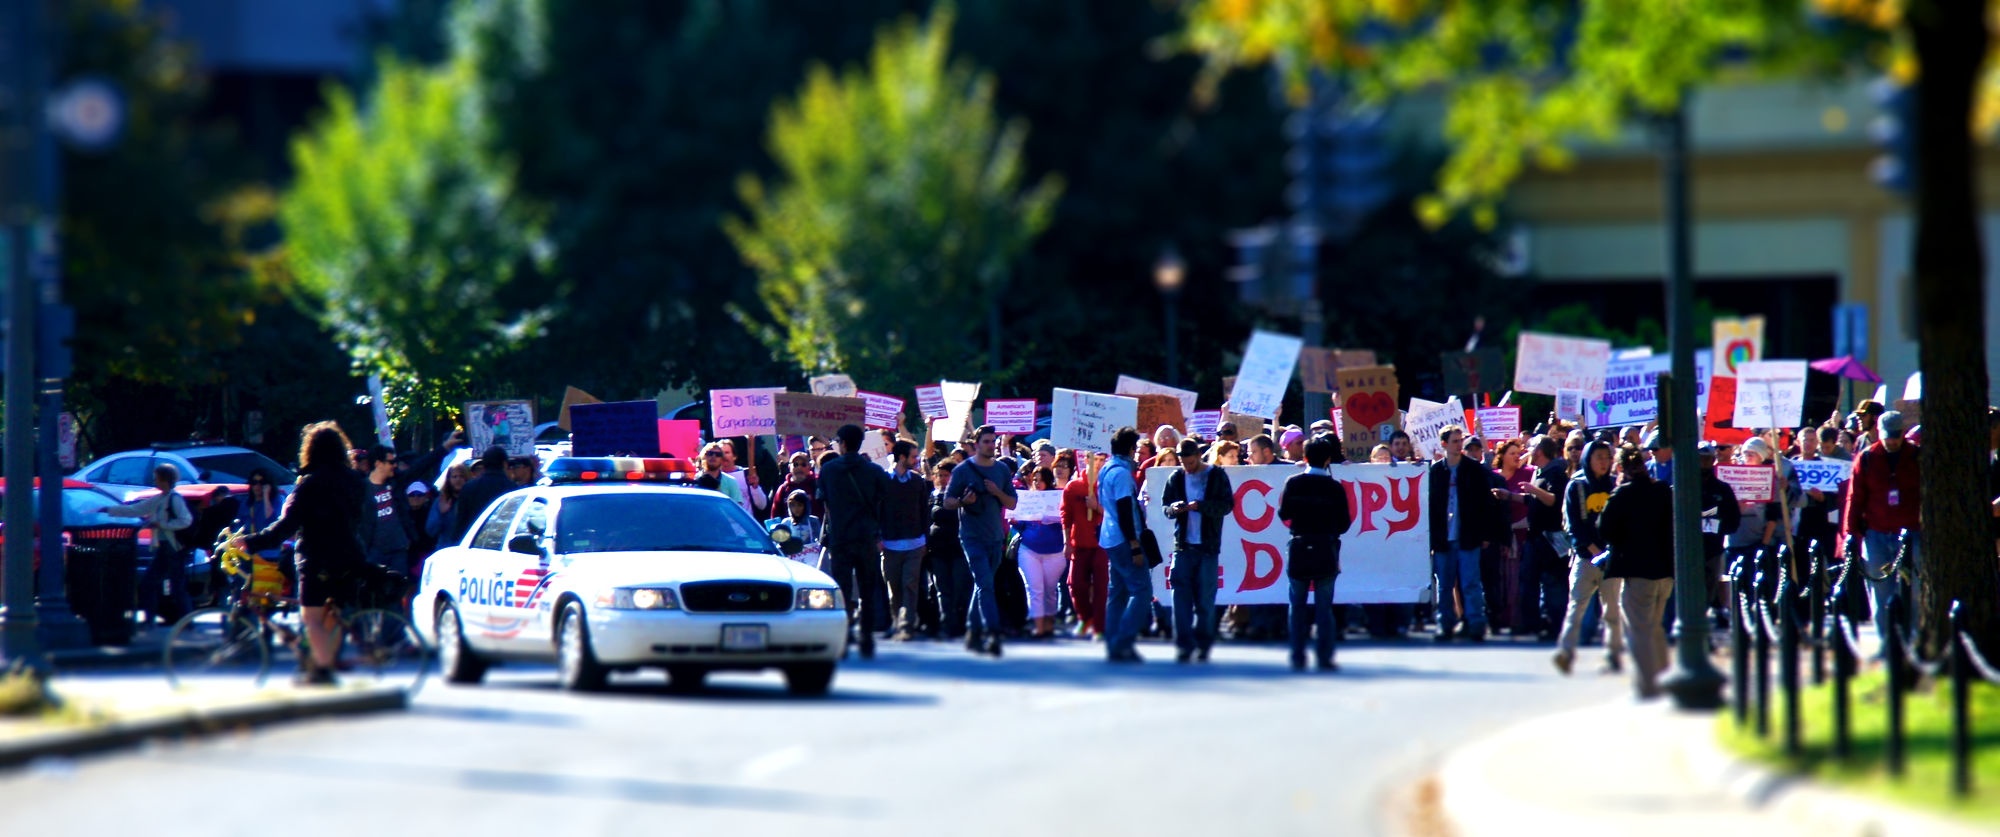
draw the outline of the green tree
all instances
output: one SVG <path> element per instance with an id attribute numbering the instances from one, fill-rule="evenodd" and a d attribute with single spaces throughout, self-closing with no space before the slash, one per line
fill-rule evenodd
<path id="1" fill-rule="evenodd" d="M 1816 0 L 1810 5 L 1782 0 L 1635 0 L 1467 3 L 1456 0 L 1197 0 L 1190 8 L 1181 43 L 1208 57 L 1213 71 L 1278 60 L 1301 85 L 1308 70 L 1325 68 L 1374 98 L 1442 88 L 1448 104 L 1443 131 L 1453 151 L 1432 195 L 1420 202 L 1420 214 L 1433 224 L 1462 208 L 1490 226 L 1498 199 L 1527 165 L 1562 166 L 1575 140 L 1608 138 L 1635 118 L 1672 111 L 1692 88 L 1759 73 L 1837 70 L 1851 63 L 1902 68 L 1921 78 L 1916 97 L 1913 270 L 1922 336 L 1919 359 L 1925 372 L 1924 560 L 1920 565 L 1919 620 L 1927 653 L 1941 653 L 1949 603 L 1963 600 L 1971 627 L 1989 643 L 2000 643 L 2000 579 L 1996 581 L 1981 473 L 1986 461 L 1984 277 L 1972 152 L 1976 111 L 1990 127 L 2000 65 L 1984 67 L 1994 44 L 1987 0 Z M 1858 21 L 1861 26 L 1825 27 L 1827 19 Z"/>
<path id="2" fill-rule="evenodd" d="M 994 79 L 950 58 L 951 10 L 942 7 L 921 27 L 912 19 L 883 30 L 865 68 L 837 74 L 824 66 L 812 68 L 795 101 L 780 104 L 772 113 L 769 147 L 784 179 L 774 188 L 748 176 L 740 187 L 747 218 L 727 220 L 724 228 L 758 276 L 758 293 L 770 320 L 754 327 L 768 344 L 807 373 L 838 371 L 897 388 L 981 368 L 979 336 L 999 337 L 968 322 L 1006 288 L 1010 266 L 1049 222 L 1061 184 L 1052 176 L 1026 185 L 1020 153 L 1027 125 L 994 115 Z"/>
<path id="3" fill-rule="evenodd" d="M 297 180 L 281 200 L 280 217 L 286 236 L 282 266 L 296 277 L 299 294 L 362 371 L 382 374 L 395 418 L 452 408 L 467 397 L 493 360 L 535 335 L 552 313 L 548 307 L 509 301 L 542 296 L 522 288 L 535 279 L 532 267 L 547 256 L 540 217 L 515 193 L 508 165 L 485 154 L 478 140 L 479 114 L 471 108 L 472 65 L 459 60 L 431 70 L 384 59 L 365 109 L 344 89 L 329 92 L 329 112 L 292 145 Z"/>

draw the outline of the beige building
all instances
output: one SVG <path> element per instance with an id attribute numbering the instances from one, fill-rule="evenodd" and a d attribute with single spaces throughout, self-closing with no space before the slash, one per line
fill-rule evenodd
<path id="1" fill-rule="evenodd" d="M 1769 83 L 1702 90 L 1692 102 L 1694 261 L 1699 295 L 1726 309 L 1770 316 L 1766 356 L 1817 359 L 1833 353 L 1831 307 L 1838 303 L 1867 303 L 1869 330 L 1864 360 L 1891 384 L 1891 399 L 1916 367 L 1918 333 L 1908 272 L 1912 239 L 1909 213 L 1903 199 L 1874 184 L 1868 172 L 1879 152 L 1867 129 L 1879 113 L 1864 82 L 1845 86 Z M 1659 316 L 1665 262 L 1658 157 L 1636 129 L 1619 142 L 1589 148 L 1565 173 L 1534 173 L 1517 186 L 1511 198 L 1516 262 L 1543 282 L 1539 295 L 1593 301 L 1608 318 Z M 1987 366 L 2000 367 L 2000 211 L 2000 150 L 1989 146 L 1979 160 L 1986 254 Z M 2000 389 L 1989 382 L 1990 403 L 2000 403 Z"/>

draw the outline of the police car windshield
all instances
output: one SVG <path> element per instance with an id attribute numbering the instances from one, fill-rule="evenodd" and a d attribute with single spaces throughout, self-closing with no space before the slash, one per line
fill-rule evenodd
<path id="1" fill-rule="evenodd" d="M 719 496 L 646 492 L 593 494 L 568 498 L 562 502 L 556 526 L 557 551 L 566 554 L 648 551 L 695 551 L 779 554 L 779 550 L 763 529 L 728 500 Z"/>

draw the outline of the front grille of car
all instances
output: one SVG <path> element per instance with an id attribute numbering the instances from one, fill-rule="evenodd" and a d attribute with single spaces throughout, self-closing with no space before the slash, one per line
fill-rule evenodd
<path id="1" fill-rule="evenodd" d="M 783 583 L 739 581 L 690 582 L 679 587 L 682 607 L 690 613 L 767 613 L 784 612 L 791 609 L 794 595 L 791 586 Z"/>

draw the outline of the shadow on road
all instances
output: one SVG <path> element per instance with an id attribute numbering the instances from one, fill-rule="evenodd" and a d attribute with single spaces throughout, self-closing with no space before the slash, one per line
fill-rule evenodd
<path id="1" fill-rule="evenodd" d="M 658 675 L 638 675 L 649 679 L 615 678 L 600 692 L 579 696 L 586 698 L 608 698 L 631 697 L 693 701 L 787 704 L 818 706 L 927 706 L 939 703 L 935 696 L 866 690 L 842 686 L 837 676 L 831 693 L 822 697 L 791 695 L 781 684 L 731 680 L 725 672 L 719 681 L 714 674 L 699 690 L 678 689 L 666 680 L 652 679 Z M 492 680 L 479 687 L 484 689 L 544 692 L 558 692 L 560 688 L 553 669 L 548 669 L 547 679 L 537 676 L 531 679 L 518 677 Z"/>
<path id="2" fill-rule="evenodd" d="M 1534 674 L 1418 668 L 1344 659 L 1339 673 L 1293 672 L 1281 657 L 1273 662 L 1219 659 L 1209 664 L 1176 665 L 1172 646 L 1142 644 L 1139 651 L 1148 661 L 1140 665 L 1115 665 L 1098 658 L 1026 656 L 996 660 L 971 655 L 943 643 L 882 654 L 872 661 L 851 660 L 842 666 L 849 671 L 880 673 L 913 678 L 931 678 L 1114 689 L 1154 689 L 1184 692 L 1193 689 L 1229 690 L 1241 686 L 1315 680 L 1323 681 L 1396 679 L 1465 682 L 1521 683 L 1545 679 Z"/>

